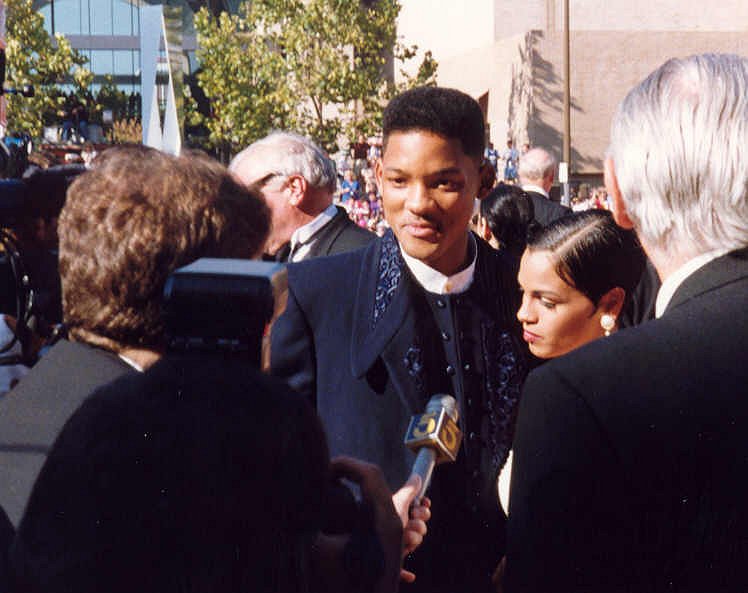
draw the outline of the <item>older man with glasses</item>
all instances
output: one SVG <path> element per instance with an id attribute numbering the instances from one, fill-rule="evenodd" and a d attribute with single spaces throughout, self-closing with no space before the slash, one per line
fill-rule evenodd
<path id="1" fill-rule="evenodd" d="M 265 200 L 271 212 L 271 230 L 265 248 L 265 259 L 294 262 L 318 256 L 332 255 L 352 250 L 365 245 L 374 238 L 373 234 L 359 227 L 351 221 L 344 209 L 333 205 L 332 199 L 336 184 L 336 176 L 333 162 L 309 139 L 291 132 L 277 131 L 252 144 L 235 156 L 229 168 L 241 182 L 259 192 Z"/>

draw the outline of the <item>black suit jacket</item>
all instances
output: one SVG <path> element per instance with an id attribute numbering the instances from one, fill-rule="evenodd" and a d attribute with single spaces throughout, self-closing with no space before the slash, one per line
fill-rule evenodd
<path id="1" fill-rule="evenodd" d="M 305 259 L 313 257 L 333 255 L 357 249 L 366 245 L 374 239 L 376 235 L 356 225 L 349 217 L 344 208 L 338 206 L 336 216 L 318 232 L 308 254 Z"/>
<path id="2" fill-rule="evenodd" d="M 0 505 L 8 514 L 13 524 L 18 524 L 35 480 L 53 443 L 66 421 L 84 400 L 97 388 L 132 370 L 125 362 L 112 353 L 80 343 L 61 341 L 54 346 L 32 369 L 13 390 L 0 399 Z"/>
<path id="3" fill-rule="evenodd" d="M 544 226 L 563 216 L 572 212 L 569 208 L 547 198 L 543 195 L 537 192 L 531 191 L 524 192 L 531 198 L 533 204 L 535 219 L 537 222 Z"/>
<path id="4" fill-rule="evenodd" d="M 320 590 L 310 581 L 310 551 L 321 524 L 328 483 L 328 455 L 321 426 L 310 405 L 282 383 L 255 370 L 244 361 L 207 355 L 184 358 L 170 354 L 144 373 L 133 373 L 93 393 L 70 418 L 54 445 L 34 487 L 10 555 L 17 591 L 74 591 L 85 593 L 140 591 L 150 593 Z"/>
<path id="5" fill-rule="evenodd" d="M 428 355 L 434 345 L 440 350 L 442 338 L 426 341 L 416 308 L 423 290 L 411 277 L 391 232 L 362 249 L 330 258 L 321 258 L 290 265 L 288 307 L 272 330 L 272 371 L 314 402 L 324 425 L 332 455 L 348 454 L 380 465 L 393 491 L 401 486 L 410 474 L 415 455 L 402 444 L 410 416 L 422 412 L 431 393 L 429 384 L 445 370 Z M 430 525 L 430 537 L 415 557 L 428 558 L 417 570 L 416 586 L 428 591 L 489 589 L 489 574 L 503 553 L 503 535 L 495 481 L 511 438 L 516 400 L 524 373 L 524 344 L 518 345 L 516 263 L 479 240 L 472 296 L 482 319 L 478 335 L 465 336 L 480 348 L 483 374 L 476 392 L 457 395 L 464 417 L 468 406 L 487 406 L 476 425 L 465 427 L 467 441 L 460 454 L 468 450 L 480 451 L 480 460 L 466 472 L 464 462 L 436 469 L 432 490 L 435 518 Z M 439 497 L 450 488 L 458 493 L 450 499 Z M 477 374 L 477 369 L 459 367 L 456 372 Z M 462 337 L 446 336 L 451 341 Z"/>
<path id="6" fill-rule="evenodd" d="M 677 290 L 663 317 L 595 342 L 532 371 L 526 383 L 516 432 L 508 532 L 507 591 L 714 591 L 748 589 L 748 368 L 745 346 L 748 336 L 748 249 L 716 259 L 689 276 Z"/>

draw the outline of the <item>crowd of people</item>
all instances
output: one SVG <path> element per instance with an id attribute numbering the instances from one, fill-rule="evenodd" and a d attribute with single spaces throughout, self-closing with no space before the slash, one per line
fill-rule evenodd
<path id="1" fill-rule="evenodd" d="M 2 236 L 11 277 L 31 306 L 3 319 L 20 336 L 29 369 L 0 401 L 0 592 L 349 591 L 742 591 L 747 587 L 748 445 L 743 436 L 748 378 L 740 344 L 748 329 L 742 310 L 748 294 L 748 164 L 742 149 L 748 137 L 748 59 L 722 54 L 669 60 L 629 92 L 614 117 L 605 171 L 604 206 L 576 212 L 549 199 L 557 163 L 545 147 L 486 149 L 484 116 L 477 101 L 459 90 L 421 86 L 394 97 L 384 110 L 381 139 L 360 136 L 336 164 L 314 141 L 291 131 L 275 131 L 238 152 L 227 169 L 203 153 L 185 151 L 177 157 L 143 146 L 114 147 L 96 156 L 88 167 L 34 172 L 24 181 L 0 188 L 22 205 Z M 238 343 L 212 331 L 207 341 L 175 340 L 166 303 L 174 271 L 201 258 L 261 259 L 262 279 L 274 278 L 271 308 L 283 313 L 254 337 L 269 349 L 264 369 L 252 363 Z M 182 311 L 184 328 L 206 318 L 202 306 L 227 317 L 226 328 L 238 317 L 220 283 L 211 281 L 194 308 Z"/>

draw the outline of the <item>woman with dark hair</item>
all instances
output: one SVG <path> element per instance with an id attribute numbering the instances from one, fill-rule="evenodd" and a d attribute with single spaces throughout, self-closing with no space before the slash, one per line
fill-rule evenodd
<path id="1" fill-rule="evenodd" d="M 534 220 L 534 208 L 531 200 L 525 192 L 517 186 L 500 183 L 480 202 L 480 215 L 478 223 L 478 234 L 496 249 L 504 249 L 518 258 L 522 255 L 526 245 L 528 231 L 537 225 Z"/>
<path id="2" fill-rule="evenodd" d="M 534 356 L 545 359 L 562 355 L 615 330 L 625 301 L 639 282 L 644 268 L 645 257 L 633 233 L 617 226 L 609 212 L 600 209 L 569 214 L 530 233 L 526 250 L 522 256 L 518 278 L 523 297 L 517 316 L 523 326 L 523 336 Z"/>
<path id="3" fill-rule="evenodd" d="M 534 355 L 542 359 L 558 357 L 601 337 L 609 335 L 618 325 L 618 318 L 625 303 L 641 278 L 645 263 L 645 256 L 633 232 L 618 227 L 609 212 L 604 210 L 589 210 L 567 214 L 544 227 L 539 226 L 530 232 L 526 248 L 520 263 L 518 282 L 523 293 L 522 304 L 516 315 L 523 326 L 523 337 Z M 503 508 L 507 511 L 512 458 L 511 453 L 499 477 L 499 496 Z"/>

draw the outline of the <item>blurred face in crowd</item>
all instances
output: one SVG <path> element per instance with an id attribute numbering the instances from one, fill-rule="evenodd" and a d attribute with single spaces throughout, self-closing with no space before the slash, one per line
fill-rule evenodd
<path id="1" fill-rule="evenodd" d="M 528 343 L 530 351 L 536 356 L 544 359 L 558 357 L 604 335 L 600 324 L 601 310 L 584 294 L 564 281 L 557 273 L 553 254 L 547 250 L 537 250 L 526 249 L 522 257 L 518 276 L 518 280 L 522 293 L 522 303 L 517 316 L 523 327 L 523 338 Z"/>
<path id="2" fill-rule="evenodd" d="M 446 275 L 451 275 L 462 269 L 466 264 L 468 237 L 467 231 L 480 181 L 480 167 L 478 162 L 464 152 L 460 141 L 422 130 L 393 131 L 388 137 L 382 158 L 377 164 L 376 175 L 380 189 L 385 215 L 404 252 Z"/>

